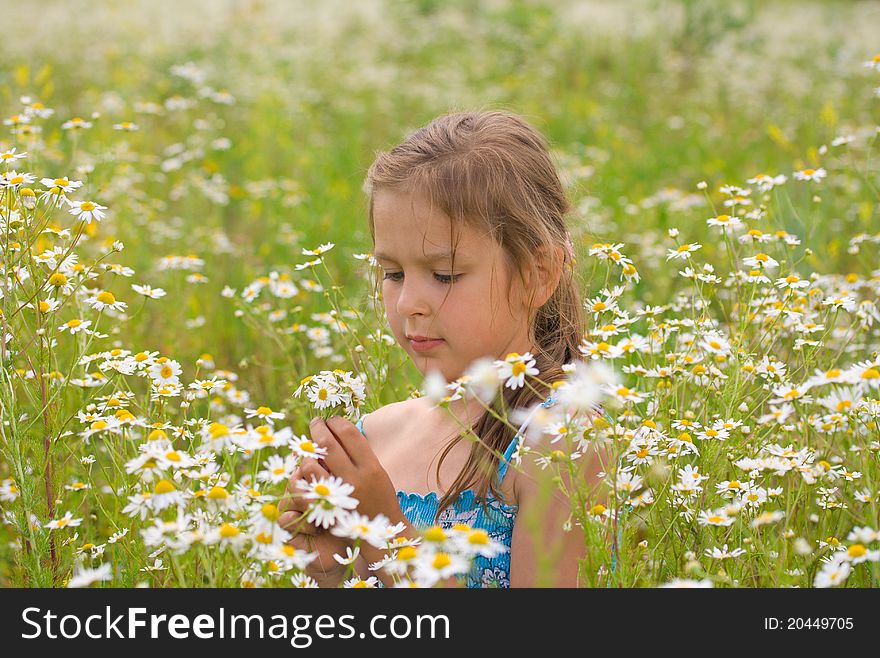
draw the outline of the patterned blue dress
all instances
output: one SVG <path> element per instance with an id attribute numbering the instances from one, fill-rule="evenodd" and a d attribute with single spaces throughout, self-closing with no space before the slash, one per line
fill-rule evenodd
<path id="1" fill-rule="evenodd" d="M 491 558 L 480 556 L 476 557 L 467 578 L 467 588 L 510 587 L 510 548 L 518 506 L 505 504 L 488 492 L 486 506 L 489 511 L 488 516 L 474 490 L 468 489 L 462 492 L 457 500 L 440 514 L 438 524 L 446 530 L 459 523 L 486 530 L 490 537 L 506 546 L 507 550 Z M 414 527 L 421 529 L 435 525 L 435 516 L 439 506 L 439 499 L 436 492 L 424 494 L 396 491 L 402 512 Z M 527 419 L 506 450 L 498 471 L 498 483 L 502 480 L 521 437 L 521 433 L 528 422 Z M 546 409 L 555 404 L 556 400 L 552 394 L 540 405 Z M 364 435 L 362 424 L 366 414 L 355 424 Z"/>

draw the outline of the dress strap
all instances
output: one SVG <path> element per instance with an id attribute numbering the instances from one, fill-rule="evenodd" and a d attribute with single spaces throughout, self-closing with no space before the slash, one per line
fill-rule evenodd
<path id="1" fill-rule="evenodd" d="M 356 423 L 357 428 L 365 438 L 365 434 L 362 425 L 364 419 L 368 414 L 364 414 Z"/>
<path id="2" fill-rule="evenodd" d="M 557 402 L 551 393 L 547 399 L 531 411 L 521 426 L 517 434 L 511 442 L 505 452 L 500 464 L 498 472 L 498 478 L 499 484 L 504 477 L 509 466 L 513 455 L 520 443 L 524 439 L 522 432 L 537 412 L 539 407 L 548 408 Z"/>

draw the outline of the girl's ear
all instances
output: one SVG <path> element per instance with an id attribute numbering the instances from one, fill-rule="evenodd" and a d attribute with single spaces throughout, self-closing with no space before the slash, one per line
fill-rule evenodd
<path id="1" fill-rule="evenodd" d="M 526 289 L 531 291 L 532 308 L 539 308 L 547 302 L 556 290 L 562 274 L 565 254 L 564 247 L 560 245 L 545 245 L 535 250 L 532 268 L 527 268 L 524 273 Z"/>

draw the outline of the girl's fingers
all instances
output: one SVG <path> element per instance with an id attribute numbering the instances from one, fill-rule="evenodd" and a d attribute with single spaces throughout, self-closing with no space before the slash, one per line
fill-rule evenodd
<path id="1" fill-rule="evenodd" d="M 361 467 L 371 462 L 375 457 L 373 452 L 364 436 L 353 423 L 341 416 L 334 416 L 326 420 L 326 425 L 330 430 L 355 466 Z"/>
<path id="2" fill-rule="evenodd" d="M 301 534 L 316 535 L 320 530 L 314 524 L 306 522 L 304 513 L 299 511 L 289 511 L 281 514 L 278 519 L 278 523 L 283 529 L 296 535 Z"/>
<path id="3" fill-rule="evenodd" d="M 327 450 L 327 454 L 323 459 L 330 471 L 344 479 L 353 470 L 354 464 L 337 438 L 322 418 L 314 418 L 309 427 L 312 440 L 318 445 Z"/>

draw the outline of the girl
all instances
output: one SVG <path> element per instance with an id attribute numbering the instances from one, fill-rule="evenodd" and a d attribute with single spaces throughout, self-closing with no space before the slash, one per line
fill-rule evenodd
<path id="1" fill-rule="evenodd" d="M 543 137 L 521 118 L 503 111 L 443 114 L 389 151 L 380 153 L 368 171 L 369 219 L 375 258 L 384 271 L 382 294 L 387 319 L 395 338 L 424 375 L 436 370 L 449 382 L 461 376 L 475 359 L 533 354 L 542 381 L 550 383 L 565 376 L 562 365 L 575 360 L 582 335 L 581 298 L 572 272 L 573 251 L 564 220 L 570 207 Z M 423 397 L 390 404 L 367 415 L 356 426 L 340 416 L 310 424 L 311 439 L 329 451 L 323 465 L 308 459 L 291 477 L 280 523 L 295 533 L 293 545 L 320 553 L 309 572 L 321 586 L 338 586 L 347 568 L 332 558 L 334 553 L 345 554 L 346 541 L 303 522 L 309 502 L 301 497 L 295 481 L 334 474 L 353 486 L 359 512 L 371 517 L 381 513 L 404 526 L 403 536 L 418 537 L 417 527 L 463 523 L 483 529 L 510 550 L 494 558 L 477 557 L 466 584 L 472 587 L 577 586 L 578 560 L 585 546 L 581 532 L 562 530 L 569 513 L 568 500 L 539 486 L 540 469 L 525 458 L 522 471 L 507 468 L 520 438 L 472 397 L 451 401 L 447 411 Z M 492 406 L 496 410 L 555 405 L 553 394 L 527 379 L 525 387 L 505 388 Z M 362 578 L 377 574 L 388 585 L 391 578 L 366 569 L 385 554 L 363 543 L 356 567 Z M 553 563 L 553 578 L 538 583 L 536 578 L 540 561 Z M 591 484 L 597 482 L 598 461 L 593 455 L 586 470 Z"/>

